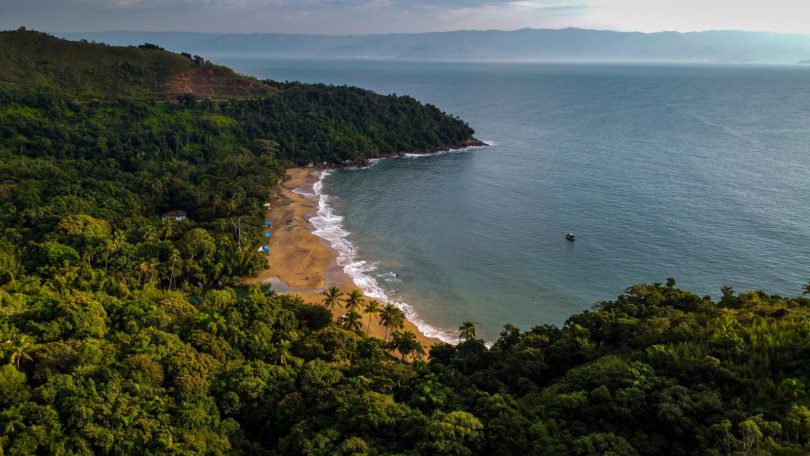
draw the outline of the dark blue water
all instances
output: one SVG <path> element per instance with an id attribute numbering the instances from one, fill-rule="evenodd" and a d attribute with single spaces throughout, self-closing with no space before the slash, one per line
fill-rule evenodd
<path id="1" fill-rule="evenodd" d="M 387 159 L 366 170 L 337 172 L 325 179 L 322 187 L 356 251 L 351 261 L 392 299 L 409 304 L 424 322 L 450 333 L 463 320 L 475 320 L 483 337 L 494 338 L 507 321 L 525 328 L 541 323 L 562 323 L 571 314 L 618 295 L 631 284 L 676 278 L 680 287 L 716 297 L 722 285 L 797 296 L 810 276 L 810 68 L 793 66 L 568 65 L 546 64 L 226 60 L 242 72 L 269 78 L 356 85 L 384 93 L 408 94 L 468 120 L 479 138 L 495 144 L 483 150 L 413 159 Z M 567 230 L 577 233 L 573 244 L 562 238 Z"/>

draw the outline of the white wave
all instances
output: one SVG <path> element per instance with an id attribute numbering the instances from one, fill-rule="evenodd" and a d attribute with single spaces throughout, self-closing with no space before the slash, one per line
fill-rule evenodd
<path id="1" fill-rule="evenodd" d="M 396 273 L 392 272 L 385 272 L 387 273 L 382 273 L 378 275 L 379 278 L 388 283 L 401 283 L 402 281 Z"/>
<path id="2" fill-rule="evenodd" d="M 455 149 L 444 150 L 426 153 L 404 153 L 400 155 L 395 155 L 388 157 L 366 159 L 367 165 L 365 166 L 352 166 L 341 168 L 345 170 L 365 170 L 374 166 L 383 160 L 401 158 L 417 158 L 448 154 L 462 153 L 482 149 L 486 147 L 495 145 L 496 143 L 488 140 L 482 141 L 486 145 L 478 146 L 471 146 Z"/>
<path id="3" fill-rule="evenodd" d="M 365 170 L 370 168 L 374 166 L 378 163 L 384 159 L 382 158 L 374 158 L 370 159 L 366 159 L 367 165 L 363 166 L 348 166 L 341 169 L 345 170 L 355 171 L 360 170 Z"/>
<path id="4" fill-rule="evenodd" d="M 329 204 L 329 196 L 322 192 L 323 181 L 332 171 L 323 171 L 319 179 L 313 185 L 312 191 L 318 198 L 318 208 L 317 215 L 309 220 L 316 229 L 312 233 L 326 240 L 337 253 L 337 263 L 343 270 L 363 292 L 367 296 L 385 303 L 393 304 L 402 310 L 409 321 L 413 322 L 422 333 L 429 337 L 436 338 L 449 343 L 458 343 L 458 338 L 453 332 L 432 326 L 420 318 L 416 312 L 409 304 L 391 298 L 380 285 L 373 275 L 377 270 L 375 265 L 366 261 L 359 259 L 356 248 L 348 239 L 349 232 L 342 225 L 343 217 L 336 214 Z"/>
<path id="5" fill-rule="evenodd" d="M 309 199 L 313 199 L 313 200 L 318 198 L 318 196 L 316 193 L 307 191 L 305 187 L 298 187 L 292 190 L 292 191 L 297 194 L 301 195 Z"/>
<path id="6" fill-rule="evenodd" d="M 445 150 L 427 153 L 406 153 L 401 156 L 407 158 L 417 158 L 433 156 L 449 154 L 463 153 L 476 150 L 482 149 L 492 144 L 485 142 L 483 142 L 487 145 L 481 146 L 469 146 L 462 148 Z"/>

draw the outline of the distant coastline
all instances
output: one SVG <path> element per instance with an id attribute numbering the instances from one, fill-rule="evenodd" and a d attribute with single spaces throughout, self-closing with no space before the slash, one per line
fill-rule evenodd
<path id="1" fill-rule="evenodd" d="M 309 59 L 460 60 L 538 61 L 553 62 L 591 61 L 717 63 L 794 63 L 810 56 L 810 35 L 720 30 L 682 33 L 678 32 L 640 33 L 572 28 L 558 29 L 529 29 L 515 30 L 462 30 L 441 32 L 356 35 L 318 35 L 271 33 L 248 34 L 232 33 L 158 32 L 121 31 L 72 33 L 65 32 L 58 35 L 76 40 L 83 39 L 117 45 L 138 45 L 145 42 L 156 43 L 168 49 L 195 53 L 211 58 L 232 57 L 290 59 Z"/>

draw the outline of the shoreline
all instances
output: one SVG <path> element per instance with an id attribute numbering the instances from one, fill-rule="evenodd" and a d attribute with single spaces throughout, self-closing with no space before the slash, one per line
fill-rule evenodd
<path id="1" fill-rule="evenodd" d="M 490 146 L 490 144 L 477 138 L 473 138 L 462 143 L 432 148 L 384 153 L 374 157 L 349 161 L 339 165 L 335 165 L 318 169 L 364 168 L 370 166 L 377 161 L 385 159 L 414 156 L 423 156 L 439 154 L 449 152 L 462 151 L 475 148 L 482 148 Z"/>
<path id="2" fill-rule="evenodd" d="M 317 168 L 290 168 L 285 174 L 284 179 L 275 189 L 270 201 L 270 209 L 265 218 L 272 222 L 271 235 L 268 244 L 270 251 L 266 256 L 270 267 L 260 272 L 257 276 L 244 281 L 248 285 L 255 284 L 270 285 L 279 292 L 298 295 L 307 303 L 320 304 L 323 298 L 321 291 L 332 286 L 339 288 L 344 296 L 354 290 L 361 291 L 366 303 L 370 298 L 354 282 L 337 262 L 339 252 L 332 248 L 327 240 L 314 234 L 315 227 L 309 220 L 318 216 L 319 200 L 313 188 L 320 180 L 325 170 Z M 412 331 L 427 352 L 431 346 L 443 341 L 423 334 L 414 322 L 406 319 L 404 330 Z M 383 338 L 386 330 L 373 317 L 368 333 L 372 337 Z M 342 307 L 333 309 L 335 319 L 346 312 Z M 361 313 L 364 332 L 369 322 L 368 316 Z"/>

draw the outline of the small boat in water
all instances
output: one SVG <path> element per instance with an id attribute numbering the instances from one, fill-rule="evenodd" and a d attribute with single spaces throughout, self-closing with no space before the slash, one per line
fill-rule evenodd
<path id="1" fill-rule="evenodd" d="M 565 234 L 565 239 L 569 241 L 575 241 L 575 236 L 573 233 L 569 232 Z"/>

